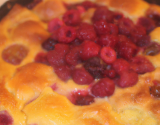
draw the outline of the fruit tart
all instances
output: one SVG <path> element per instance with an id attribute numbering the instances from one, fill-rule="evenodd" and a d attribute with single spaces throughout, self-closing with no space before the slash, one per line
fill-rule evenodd
<path id="1" fill-rule="evenodd" d="M 160 6 L 151 4 L 141 0 L 83 0 L 35 0 L 25 6 L 16 4 L 6 16 L 0 21 L 0 75 L 0 125 L 160 125 L 160 35 Z"/>

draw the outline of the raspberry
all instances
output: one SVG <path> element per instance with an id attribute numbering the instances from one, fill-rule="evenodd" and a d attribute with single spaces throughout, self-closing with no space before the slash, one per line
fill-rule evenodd
<path id="1" fill-rule="evenodd" d="M 89 24 L 85 23 L 82 23 L 78 29 L 77 32 L 77 36 L 80 40 L 84 41 L 82 40 L 89 40 L 94 41 L 95 40 L 97 36 L 96 37 L 96 33 L 93 26 Z"/>
<path id="2" fill-rule="evenodd" d="M 154 71 L 155 68 L 154 67 L 150 61 L 144 57 L 140 56 L 139 56 L 132 58 L 130 62 L 131 66 L 131 69 L 138 73 L 139 74 L 143 74 L 147 72 L 151 72 Z"/>
<path id="3" fill-rule="evenodd" d="M 0 111 L 0 125 L 12 125 L 13 123 L 13 119 L 12 118 L 7 111 Z"/>
<path id="4" fill-rule="evenodd" d="M 123 18 L 119 20 L 118 23 L 119 30 L 120 34 L 126 35 L 130 35 L 130 33 L 134 26 L 133 22 L 128 18 Z"/>
<path id="5" fill-rule="evenodd" d="M 97 44 L 91 41 L 86 41 L 80 46 L 82 46 L 82 50 L 80 54 L 81 58 L 84 60 L 86 60 L 93 57 L 98 56 L 100 50 L 100 46 Z"/>
<path id="6" fill-rule="evenodd" d="M 73 10 L 68 10 L 63 16 L 63 21 L 64 21 L 66 25 L 73 26 L 77 26 L 80 22 L 80 14 L 78 10 L 72 9 Z"/>
<path id="7" fill-rule="evenodd" d="M 99 81 L 99 82 L 92 86 L 91 90 L 92 94 L 96 97 L 100 97 L 111 96 L 114 92 L 115 88 L 115 84 L 114 83 L 111 79 L 107 78 L 104 78 Z"/>
<path id="8" fill-rule="evenodd" d="M 69 43 L 73 41 L 74 39 L 75 41 L 76 35 L 76 30 L 72 27 L 66 26 L 62 26 L 58 31 L 58 41 L 61 43 Z"/>
<path id="9" fill-rule="evenodd" d="M 98 35 L 101 35 L 110 34 L 110 28 L 108 23 L 104 20 L 99 20 L 101 21 L 96 21 L 94 24 L 94 26 Z"/>
<path id="10" fill-rule="evenodd" d="M 124 16 L 123 14 L 118 12 L 114 12 L 114 20 L 119 20 L 125 17 Z"/>
<path id="11" fill-rule="evenodd" d="M 110 33 L 114 35 L 118 35 L 119 31 L 118 27 L 114 24 L 110 23 L 109 22 Z"/>
<path id="12" fill-rule="evenodd" d="M 35 62 L 42 63 L 48 65 L 49 65 L 47 58 L 47 53 L 46 53 L 41 52 L 37 54 L 35 58 Z"/>
<path id="13" fill-rule="evenodd" d="M 94 79 L 84 68 L 78 68 L 80 69 L 75 69 L 72 74 L 72 77 L 75 83 L 82 85 L 87 85 L 92 83 Z"/>
<path id="14" fill-rule="evenodd" d="M 157 55 L 160 51 L 160 46 L 156 43 L 154 43 L 152 44 L 146 48 L 145 47 L 144 53 L 145 55 L 149 55 L 152 56 Z"/>
<path id="15" fill-rule="evenodd" d="M 73 48 L 67 53 L 67 54 L 65 58 L 67 63 L 70 65 L 74 65 L 74 66 L 81 62 L 80 55 L 81 47 L 77 46 Z"/>
<path id="16" fill-rule="evenodd" d="M 114 16 L 112 11 L 108 10 L 108 8 L 104 6 L 100 6 L 102 7 L 98 7 L 95 12 L 92 18 L 93 23 L 94 22 L 98 21 L 103 20 L 107 21 L 108 23 L 113 22 L 113 20 Z"/>
<path id="17" fill-rule="evenodd" d="M 50 51 L 47 53 L 47 57 L 48 61 L 50 64 L 51 65 L 54 67 L 66 64 L 65 60 L 65 56 L 68 52 L 69 50 L 69 46 L 65 44 L 56 44 L 55 46 L 55 50 Z"/>
<path id="18" fill-rule="evenodd" d="M 94 3 L 90 1 L 84 1 L 83 3 L 82 1 L 82 6 L 86 9 L 84 10 L 88 10 L 90 8 L 94 8 L 98 6 Z"/>
<path id="19" fill-rule="evenodd" d="M 150 36 L 146 35 L 144 36 L 143 36 L 140 38 L 139 39 L 136 45 L 140 47 L 145 47 L 149 45 L 151 41 L 151 40 Z"/>
<path id="20" fill-rule="evenodd" d="M 103 74 L 104 77 L 108 77 L 112 79 L 116 77 L 116 73 L 115 70 L 112 69 L 108 70 L 108 69 L 104 71 Z"/>
<path id="21" fill-rule="evenodd" d="M 104 35 L 100 37 L 99 38 L 97 42 L 98 44 L 102 46 L 106 46 L 109 47 L 114 48 L 118 42 L 118 37 L 114 35 Z"/>
<path id="22" fill-rule="evenodd" d="M 94 102 L 94 97 L 88 94 L 88 93 L 84 95 L 79 92 L 78 92 L 76 93 L 75 93 L 72 95 L 74 100 L 73 99 L 73 104 L 81 106 L 85 105 L 89 105 Z"/>
<path id="23" fill-rule="evenodd" d="M 148 34 L 150 32 L 156 27 L 154 21 L 149 18 L 145 17 L 141 17 L 141 19 L 140 17 L 137 23 L 137 24 L 143 26 L 146 30 Z"/>
<path id="24" fill-rule="evenodd" d="M 135 56 L 137 54 L 138 48 L 136 45 L 129 41 L 123 41 L 125 42 L 121 42 L 119 43 L 117 48 L 118 54 L 120 57 L 128 60 Z"/>
<path id="25" fill-rule="evenodd" d="M 113 63 L 116 59 L 116 53 L 112 48 L 108 47 L 104 47 L 101 49 L 100 56 L 104 62 L 109 63 Z"/>
<path id="26" fill-rule="evenodd" d="M 105 69 L 106 69 L 106 65 L 102 63 L 100 62 L 102 62 L 100 58 L 98 57 L 95 57 L 91 58 L 89 60 L 85 61 L 84 66 L 85 69 L 95 78 L 102 78 L 103 74 L 102 74 Z"/>
<path id="27" fill-rule="evenodd" d="M 128 87 L 130 87 L 136 84 L 138 80 L 138 74 L 131 70 L 126 70 L 120 73 L 120 77 L 117 81 L 116 84 L 121 87 L 123 88 Z"/>
<path id="28" fill-rule="evenodd" d="M 58 77 L 64 81 L 66 81 L 71 78 L 71 71 L 69 67 L 65 65 L 61 65 L 63 66 L 54 67 L 54 69 L 55 73 L 59 76 Z"/>
<path id="29" fill-rule="evenodd" d="M 63 21 L 62 21 L 59 19 L 57 18 L 55 18 L 49 22 L 48 25 L 48 30 L 49 32 L 53 32 L 57 30 L 64 24 Z"/>
<path id="30" fill-rule="evenodd" d="M 48 51 L 53 50 L 55 45 L 55 44 L 59 43 L 57 41 L 51 38 L 48 39 L 42 43 L 42 48 Z"/>
<path id="31" fill-rule="evenodd" d="M 121 74 L 121 72 L 128 70 L 129 70 L 130 65 L 126 60 L 119 58 L 121 59 L 117 59 L 113 64 L 113 67 L 116 72 L 116 73 Z"/>

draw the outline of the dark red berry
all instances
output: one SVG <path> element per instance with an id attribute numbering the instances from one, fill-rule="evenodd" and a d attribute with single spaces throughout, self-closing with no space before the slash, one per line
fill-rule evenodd
<path id="1" fill-rule="evenodd" d="M 92 83 L 94 79 L 84 68 L 78 68 L 80 69 L 75 69 L 72 73 L 72 77 L 75 83 L 82 85 L 87 85 Z"/>
<path id="2" fill-rule="evenodd" d="M 112 79 L 116 77 L 116 73 L 115 70 L 112 69 L 108 70 L 108 69 L 104 71 L 103 74 L 104 77 L 108 77 Z"/>
<path id="3" fill-rule="evenodd" d="M 92 58 L 88 59 L 90 60 L 85 61 L 84 66 L 85 69 L 95 78 L 102 78 L 103 76 L 102 72 L 103 74 L 103 72 L 106 68 L 106 66 L 99 57 L 94 57 Z"/>
<path id="4" fill-rule="evenodd" d="M 88 94 L 86 94 L 84 95 L 79 92 L 77 92 L 72 95 L 73 101 L 72 100 L 73 104 L 81 106 L 85 105 L 89 105 L 94 102 L 94 97 Z"/>
<path id="5" fill-rule="evenodd" d="M 97 8 L 92 18 L 92 21 L 95 22 L 100 20 L 104 20 L 110 23 L 111 22 L 113 22 L 114 15 L 112 11 L 108 10 L 108 8 L 104 6 L 101 6 Z"/>
<path id="6" fill-rule="evenodd" d="M 58 66 L 54 67 L 54 69 L 55 73 L 59 76 L 58 77 L 64 81 L 66 81 L 71 78 L 71 72 L 70 68 L 66 65 L 61 65 L 63 66 Z"/>
<path id="7" fill-rule="evenodd" d="M 61 43 L 69 43 L 76 39 L 76 30 L 72 27 L 66 26 L 62 26 L 58 31 L 58 41 Z"/>
<path id="8" fill-rule="evenodd" d="M 144 53 L 145 55 L 149 55 L 152 56 L 157 55 L 160 51 L 160 46 L 156 43 L 152 43 L 151 45 L 146 48 L 145 47 Z"/>
<path id="9" fill-rule="evenodd" d="M 154 86 L 156 85 L 150 87 L 150 93 L 153 97 L 158 98 L 160 98 L 160 86 Z"/>
<path id="10" fill-rule="evenodd" d="M 50 65 L 54 66 L 54 67 L 66 64 L 65 59 L 65 57 L 69 50 L 69 46 L 65 44 L 56 44 L 55 47 L 55 49 L 51 51 L 50 50 L 47 54 L 48 63 L 49 61 Z"/>
<path id="11" fill-rule="evenodd" d="M 48 39 L 42 43 L 42 48 L 48 51 L 53 50 L 54 50 L 54 48 L 55 44 L 59 43 L 55 40 L 51 38 L 50 38 Z"/>
<path id="12" fill-rule="evenodd" d="M 7 111 L 0 111 L 0 125 L 12 125 L 13 123 L 13 119 L 12 118 Z"/>
<path id="13" fill-rule="evenodd" d="M 141 17 L 141 19 L 140 17 L 137 23 L 137 24 L 142 26 L 146 29 L 147 33 L 151 32 L 155 27 L 155 24 L 153 20 L 149 18 L 145 17 Z"/>
<path id="14" fill-rule="evenodd" d="M 138 82 L 138 74 L 131 70 L 126 70 L 120 73 L 120 77 L 117 81 L 116 84 L 120 87 L 125 88 L 126 87 L 130 87 L 134 85 Z"/>
<path id="15" fill-rule="evenodd" d="M 100 37 L 99 38 L 97 42 L 99 45 L 103 46 L 112 47 L 110 48 L 115 48 L 115 47 L 118 42 L 118 37 L 114 35 L 104 35 Z"/>
<path id="16" fill-rule="evenodd" d="M 49 65 L 47 58 L 47 53 L 46 53 L 41 52 L 37 54 L 35 58 L 35 62 L 42 63 L 48 65 Z"/>
<path id="17" fill-rule="evenodd" d="M 72 10 L 68 10 L 63 16 L 63 20 L 66 25 L 72 26 L 76 26 L 80 23 L 80 19 L 81 20 L 79 11 L 74 9 L 70 9 Z"/>
<path id="18" fill-rule="evenodd" d="M 118 25 L 120 34 L 126 35 L 130 35 L 130 33 L 134 26 L 134 23 L 128 18 L 123 18 L 119 20 Z"/>
<path id="19" fill-rule="evenodd" d="M 80 54 L 80 55 L 83 60 L 86 60 L 90 58 L 98 56 L 100 50 L 100 46 L 97 44 L 91 41 L 86 41 L 80 46 L 82 46 L 82 50 Z"/>
<path id="20" fill-rule="evenodd" d="M 101 79 L 100 82 L 99 80 L 97 84 L 96 82 L 96 84 L 92 86 L 91 90 L 92 94 L 96 97 L 100 97 L 111 96 L 114 92 L 115 88 L 115 84 L 114 83 L 111 79 L 107 78 L 105 78 Z"/>
<path id="21" fill-rule="evenodd" d="M 84 10 L 88 10 L 90 8 L 94 8 L 98 6 L 94 3 L 90 1 L 84 1 L 84 3 L 83 1 L 81 5 L 86 9 Z"/>
<path id="22" fill-rule="evenodd" d="M 119 31 L 118 26 L 114 25 L 116 24 L 109 23 L 110 33 L 114 35 L 118 35 Z"/>
<path id="23" fill-rule="evenodd" d="M 139 38 L 137 43 L 135 44 L 140 47 L 144 47 L 148 46 L 151 42 L 151 40 L 150 36 L 146 35 L 142 36 L 141 38 Z"/>
<path id="24" fill-rule="evenodd" d="M 100 56 L 105 63 L 113 63 L 116 59 L 116 54 L 115 50 L 111 49 L 113 48 L 108 47 L 104 47 L 101 49 Z"/>
<path id="25" fill-rule="evenodd" d="M 94 24 L 95 29 L 98 35 L 101 35 L 110 34 L 110 28 L 108 23 L 104 20 L 99 20 L 101 21 L 96 21 Z"/>
<path id="26" fill-rule="evenodd" d="M 113 63 L 113 67 L 116 72 L 116 73 L 121 74 L 121 72 L 128 70 L 129 70 L 130 64 L 125 60 L 121 58 L 119 59 L 118 59 Z"/>
<path id="27" fill-rule="evenodd" d="M 82 47 L 76 46 L 70 50 L 67 54 L 65 58 L 67 63 L 67 64 L 71 65 L 75 65 L 74 66 L 81 62 L 80 54 L 81 48 Z"/>
<path id="28" fill-rule="evenodd" d="M 55 18 L 49 22 L 48 25 L 48 30 L 49 32 L 53 32 L 57 30 L 64 24 L 63 21 L 62 21 L 59 19 L 57 18 Z"/>
<path id="29" fill-rule="evenodd" d="M 130 62 L 131 68 L 133 70 L 139 74 L 143 74 L 147 72 L 151 72 L 155 69 L 151 62 L 149 60 L 142 56 L 138 56 L 133 58 L 132 58 Z"/>
<path id="30" fill-rule="evenodd" d="M 95 31 L 93 26 L 89 24 L 85 23 L 82 23 L 78 29 L 77 32 L 77 36 L 80 40 L 84 41 L 82 40 L 88 40 L 95 41 L 95 40 L 97 36 L 96 35 L 96 31 Z"/>
<path id="31" fill-rule="evenodd" d="M 123 41 L 125 42 L 120 42 L 118 45 L 117 50 L 118 54 L 120 57 L 128 60 L 135 56 L 137 54 L 138 48 L 136 45 L 129 41 Z"/>

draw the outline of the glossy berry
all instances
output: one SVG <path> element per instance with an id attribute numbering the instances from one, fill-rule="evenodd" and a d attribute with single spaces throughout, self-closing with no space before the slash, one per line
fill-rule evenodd
<path id="1" fill-rule="evenodd" d="M 64 81 L 66 81 L 71 78 L 71 72 L 70 68 L 66 65 L 61 65 L 63 66 L 58 66 L 54 68 L 55 73 L 59 76 L 58 77 Z"/>
<path id="2" fill-rule="evenodd" d="M 94 79 L 84 68 L 78 68 L 80 69 L 75 69 L 72 73 L 72 77 L 75 83 L 82 85 L 87 85 L 92 83 Z"/>
<path id="3" fill-rule="evenodd" d="M 95 78 L 102 78 L 103 76 L 103 72 L 106 68 L 106 66 L 99 57 L 92 57 L 94 58 L 90 58 L 90 59 L 85 61 L 84 66 L 85 69 Z"/>
<path id="4" fill-rule="evenodd" d="M 52 33 L 53 32 L 57 30 L 63 25 L 64 25 L 63 21 L 59 20 L 61 19 L 55 18 L 49 22 L 48 25 L 48 31 Z"/>
<path id="5" fill-rule="evenodd" d="M 64 65 L 66 64 L 65 59 L 65 57 L 69 50 L 69 46 L 65 44 L 56 44 L 55 47 L 55 49 L 51 51 L 50 50 L 47 54 L 47 57 L 48 61 L 50 64 L 51 65 L 54 67 Z"/>
<path id="6" fill-rule="evenodd" d="M 76 46 L 70 50 L 69 51 L 66 56 L 65 59 L 67 63 L 67 64 L 71 65 L 75 65 L 74 66 L 81 62 L 80 54 L 81 48 L 82 47 Z"/>
<path id="7" fill-rule="evenodd" d="M 129 70 L 130 66 L 130 64 L 125 60 L 121 58 L 117 59 L 113 64 L 113 67 L 116 72 L 116 73 L 121 74 L 121 72 L 128 70 Z"/>
<path id="8" fill-rule="evenodd" d="M 55 40 L 51 38 L 50 38 L 48 39 L 42 43 L 42 48 L 48 51 L 53 50 L 54 50 L 54 48 L 55 44 L 59 43 Z"/>
<path id="9" fill-rule="evenodd" d="M 78 10 L 72 9 L 70 10 L 68 10 L 63 16 L 63 20 L 66 25 L 73 26 L 77 26 L 80 22 L 81 18 L 80 20 L 80 14 Z"/>
<path id="10" fill-rule="evenodd" d="M 37 54 L 35 58 L 35 62 L 42 63 L 48 65 L 49 65 L 47 58 L 47 53 L 46 53 L 41 52 Z"/>
<path id="11" fill-rule="evenodd" d="M 116 73 L 115 70 L 111 69 L 110 70 L 106 69 L 108 70 L 104 70 L 103 75 L 104 77 L 108 77 L 112 79 L 116 77 Z"/>
<path id="12" fill-rule="evenodd" d="M 98 35 L 101 35 L 110 34 L 110 28 L 108 23 L 104 20 L 99 20 L 101 21 L 96 21 L 94 24 L 95 29 Z"/>
<path id="13" fill-rule="evenodd" d="M 109 64 L 114 62 L 116 59 L 116 54 L 115 50 L 111 49 L 113 48 L 108 47 L 104 47 L 101 49 L 100 56 L 105 63 L 109 63 Z"/>
<path id="14" fill-rule="evenodd" d="M 115 84 L 114 83 L 111 79 L 107 78 L 105 78 L 101 79 L 100 82 L 99 80 L 97 84 L 96 82 L 96 84 L 92 86 L 91 90 L 92 94 L 96 97 L 100 97 L 111 96 L 114 92 L 115 88 Z"/>
<path id="15" fill-rule="evenodd" d="M 83 41 L 86 40 L 96 41 L 95 40 L 97 36 L 96 33 L 97 32 L 93 29 L 95 28 L 91 25 L 86 23 L 82 23 L 79 27 L 77 31 L 77 38 Z"/>
<path id="16" fill-rule="evenodd" d="M 9 115 L 7 111 L 1 111 L 0 114 L 0 125 L 12 125 L 13 124 L 13 120 L 11 116 Z"/>
<path id="17" fill-rule="evenodd" d="M 134 25 L 132 21 L 128 18 L 123 18 L 119 20 L 118 25 L 120 34 L 126 35 L 130 35 L 131 30 L 132 30 Z"/>
<path id="18" fill-rule="evenodd" d="M 91 41 L 86 41 L 80 46 L 82 46 L 82 50 L 80 54 L 80 57 L 83 59 L 81 60 L 86 60 L 90 58 L 98 56 L 100 50 L 100 46 L 97 44 Z"/>
<path id="19" fill-rule="evenodd" d="M 73 27 L 67 26 L 62 26 L 58 31 L 58 41 L 61 43 L 69 43 L 73 41 L 74 39 L 75 41 L 76 35 L 76 31 Z"/>
<path id="20" fill-rule="evenodd" d="M 103 20 L 107 21 L 108 23 L 113 22 L 113 20 L 114 16 L 112 11 L 108 10 L 108 8 L 104 6 L 99 6 L 101 7 L 98 7 L 94 13 L 93 17 L 92 18 L 93 23 L 94 22 L 98 21 Z"/>
<path id="21" fill-rule="evenodd" d="M 97 42 L 99 45 L 108 47 L 115 48 L 115 47 L 118 42 L 118 37 L 114 35 L 102 35 L 104 36 L 100 36 Z"/>
<path id="22" fill-rule="evenodd" d="M 120 87 L 125 88 L 126 87 L 130 87 L 134 85 L 138 82 L 138 74 L 135 72 L 131 70 L 126 70 L 120 73 L 120 77 L 117 81 L 116 84 Z"/>
<path id="23" fill-rule="evenodd" d="M 130 62 L 131 66 L 131 69 L 138 73 L 139 74 L 143 74 L 147 72 L 151 72 L 154 71 L 155 68 L 154 67 L 150 61 L 144 57 L 140 56 L 139 56 L 132 58 Z"/>
<path id="24" fill-rule="evenodd" d="M 109 22 L 110 33 L 114 35 L 118 35 L 119 31 L 118 26 L 114 24 L 110 23 Z"/>

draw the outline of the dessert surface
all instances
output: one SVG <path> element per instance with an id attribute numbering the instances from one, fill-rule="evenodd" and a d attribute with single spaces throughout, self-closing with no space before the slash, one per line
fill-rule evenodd
<path id="1" fill-rule="evenodd" d="M 93 125 L 160 125 L 160 46 L 160 6 L 150 4 L 144 1 L 136 0 L 129 1 L 127 0 L 92 0 L 88 1 L 82 0 L 36 0 L 26 6 L 16 4 L 12 9 L 0 22 L 0 51 L 1 55 L 0 60 L 0 125 Z"/>

